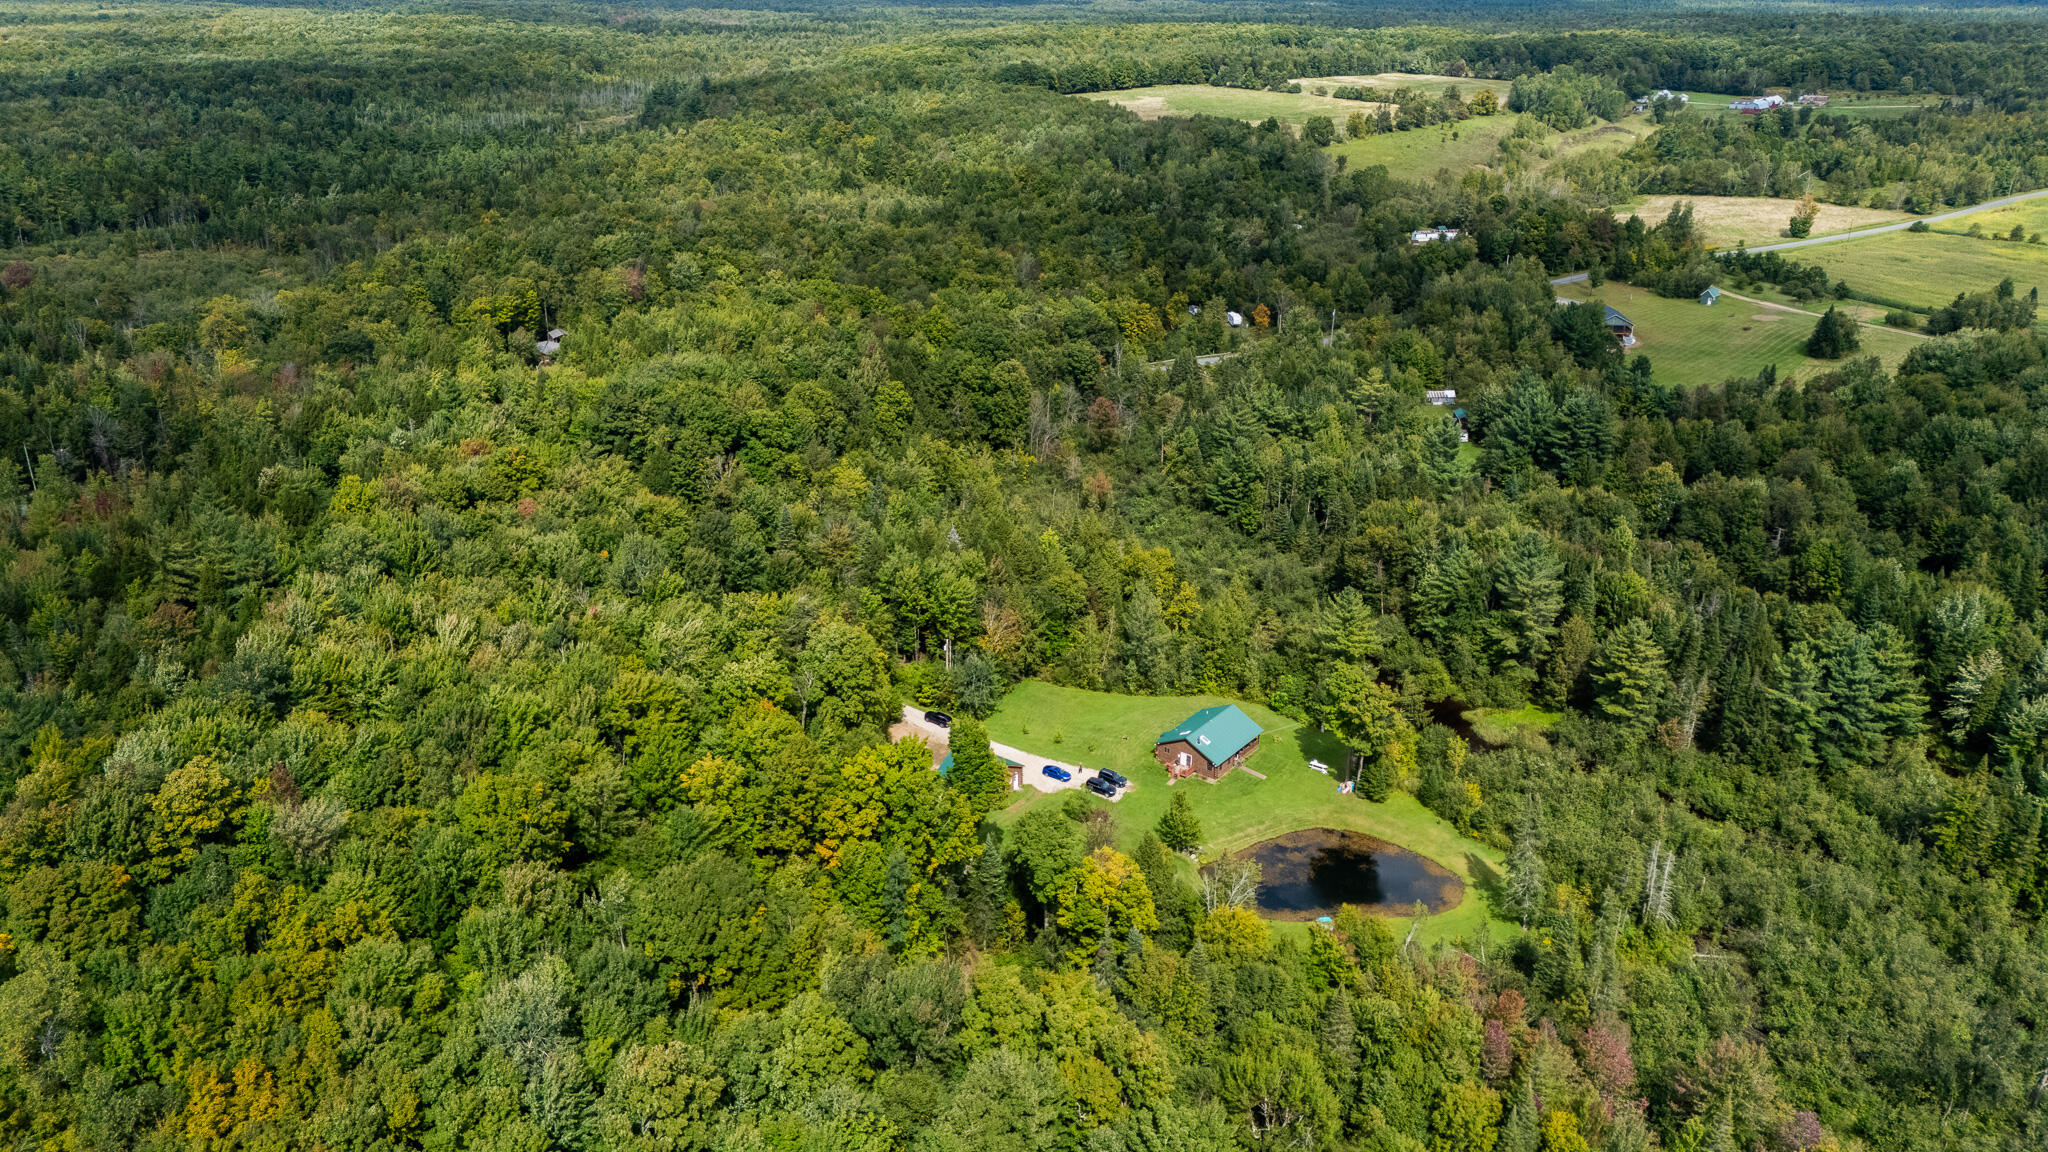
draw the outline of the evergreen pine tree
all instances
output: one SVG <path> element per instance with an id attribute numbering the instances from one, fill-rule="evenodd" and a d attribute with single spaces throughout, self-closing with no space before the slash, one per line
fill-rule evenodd
<path id="1" fill-rule="evenodd" d="M 884 888 L 885 940 L 891 952 L 900 954 L 909 943 L 911 914 L 909 894 L 914 878 L 907 856 L 900 848 L 889 856 Z"/>
<path id="2" fill-rule="evenodd" d="M 1916 658 L 1902 633 L 1889 624 L 1880 623 L 1872 629 L 1873 657 L 1878 680 L 1874 710 L 1877 721 L 1892 738 L 1910 738 L 1922 731 L 1928 702 L 1924 690 L 1924 683 L 1916 668 Z"/>
<path id="3" fill-rule="evenodd" d="M 1536 1096 L 1533 1076 L 1526 1071 L 1521 1077 L 1520 1087 L 1501 1127 L 1499 1139 L 1495 1146 L 1495 1152 L 1539 1152 L 1542 1138 L 1540 1106 Z"/>
<path id="4" fill-rule="evenodd" d="M 1007 864 L 1001 853 L 1001 831 L 990 825 L 982 842 L 982 853 L 970 867 L 967 888 L 967 917 L 969 929 L 977 943 L 986 946 L 995 942 L 1002 931 L 1004 906 L 1009 895 L 1009 876 Z"/>
<path id="5" fill-rule="evenodd" d="M 1158 821 L 1157 830 L 1160 840 L 1173 851 L 1184 853 L 1194 850 L 1202 841 L 1202 828 L 1185 790 L 1175 792 L 1167 810 Z"/>
<path id="6" fill-rule="evenodd" d="M 1383 751 L 1364 753 L 1364 763 L 1357 779 L 1357 791 L 1364 799 L 1376 803 L 1383 803 L 1390 797 L 1395 785 L 1393 760 Z"/>
<path id="7" fill-rule="evenodd" d="M 1454 491 L 1463 485 L 1469 474 L 1459 456 L 1461 445 L 1459 425 L 1453 417 L 1447 416 L 1432 425 L 1423 433 L 1420 461 L 1423 473 L 1433 487 L 1442 492 Z"/>
<path id="8" fill-rule="evenodd" d="M 1595 663 L 1593 674 L 1601 713 L 1625 729 L 1639 734 L 1654 722 L 1665 679 L 1664 654 L 1652 637 L 1647 622 L 1634 617 L 1613 632 Z"/>
<path id="9" fill-rule="evenodd" d="M 972 717 L 956 718 L 950 730 L 949 742 L 952 760 L 947 779 L 952 789 L 966 800 L 977 815 L 993 811 L 1008 793 L 1009 770 L 992 751 L 984 725 Z"/>
<path id="10" fill-rule="evenodd" d="M 1838 359 L 1861 348 L 1856 322 L 1841 313 L 1837 307 L 1830 306 L 1817 323 L 1806 345 L 1807 356 L 1822 359 Z"/>
<path id="11" fill-rule="evenodd" d="M 1525 929 L 1544 906 L 1545 882 L 1542 864 L 1537 852 L 1537 838 L 1533 825 L 1517 832 L 1508 860 L 1507 903 Z"/>

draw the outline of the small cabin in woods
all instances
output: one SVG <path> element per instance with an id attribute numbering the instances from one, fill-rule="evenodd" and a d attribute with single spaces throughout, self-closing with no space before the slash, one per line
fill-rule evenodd
<path id="1" fill-rule="evenodd" d="M 1236 705 L 1221 705 L 1197 711 L 1175 728 L 1160 735 L 1155 743 L 1155 759 L 1165 767 L 1174 780 L 1196 774 L 1213 782 L 1243 764 L 1256 750 L 1263 729 Z"/>

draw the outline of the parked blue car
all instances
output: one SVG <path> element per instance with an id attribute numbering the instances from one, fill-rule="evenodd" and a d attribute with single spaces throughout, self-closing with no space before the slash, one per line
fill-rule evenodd
<path id="1" fill-rule="evenodd" d="M 1071 780 L 1071 773 L 1067 770 L 1054 765 L 1044 765 L 1041 770 L 1043 775 L 1058 781 L 1066 782 Z"/>

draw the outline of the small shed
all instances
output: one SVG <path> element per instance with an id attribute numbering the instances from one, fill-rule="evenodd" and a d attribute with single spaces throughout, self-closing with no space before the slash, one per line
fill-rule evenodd
<path id="1" fill-rule="evenodd" d="M 1213 782 L 1244 763 L 1256 750 L 1263 729 L 1236 705 L 1221 705 L 1197 711 L 1174 729 L 1162 734 L 1155 743 L 1155 757 L 1175 780 L 1196 774 Z"/>
<path id="2" fill-rule="evenodd" d="M 1722 294 L 1720 288 L 1709 285 L 1699 296 L 1699 302 L 1704 305 L 1711 306 L 1716 303 Z"/>
<path id="3" fill-rule="evenodd" d="M 1244 323 L 1244 318 L 1242 314 L 1233 310 L 1225 312 L 1225 318 L 1229 327 L 1242 327 Z"/>
<path id="4" fill-rule="evenodd" d="M 1610 305 L 1605 307 L 1605 324 L 1609 331 L 1626 347 L 1633 346 L 1636 342 L 1632 321 Z"/>
<path id="5" fill-rule="evenodd" d="M 1008 772 L 1009 782 L 1008 786 L 1010 791 L 1017 791 L 1022 789 L 1023 765 L 1006 757 L 997 756 L 998 760 L 1004 765 Z M 936 769 L 942 777 L 948 776 L 954 762 L 954 755 L 949 751 Z"/>

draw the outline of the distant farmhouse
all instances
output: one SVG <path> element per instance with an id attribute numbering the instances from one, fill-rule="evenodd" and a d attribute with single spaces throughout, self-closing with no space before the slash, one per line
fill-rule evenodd
<path id="1" fill-rule="evenodd" d="M 1155 759 L 1165 767 L 1174 780 L 1196 774 L 1213 782 L 1240 766 L 1256 751 L 1262 730 L 1247 714 L 1234 705 L 1221 705 L 1197 711 L 1176 728 L 1161 735 L 1155 743 Z"/>
<path id="2" fill-rule="evenodd" d="M 1798 96 L 1798 104 L 1816 107 L 1826 107 L 1829 103 L 1830 97 L 1823 93 L 1811 93 Z"/>
<path id="3" fill-rule="evenodd" d="M 1742 114 L 1755 114 L 1771 110 L 1784 105 L 1786 102 L 1783 96 L 1773 94 L 1737 100 L 1730 104 L 1730 108 Z"/>
<path id="4" fill-rule="evenodd" d="M 1425 392 L 1426 403 L 1436 406 L 1446 406 L 1455 401 L 1457 397 L 1455 390 L 1446 389 L 1444 390 L 1429 390 Z"/>
<path id="5" fill-rule="evenodd" d="M 1659 101 L 1674 101 L 1680 104 L 1689 104 L 1690 96 L 1682 92 L 1674 92 L 1668 88 L 1659 90 L 1636 100 L 1635 109 L 1639 112 L 1646 111 L 1650 104 Z"/>
<path id="6" fill-rule="evenodd" d="M 1438 241 L 1447 241 L 1456 240 L 1460 234 L 1460 230 L 1456 228 L 1439 227 L 1418 229 L 1411 232 L 1411 244 L 1420 245 Z"/>

